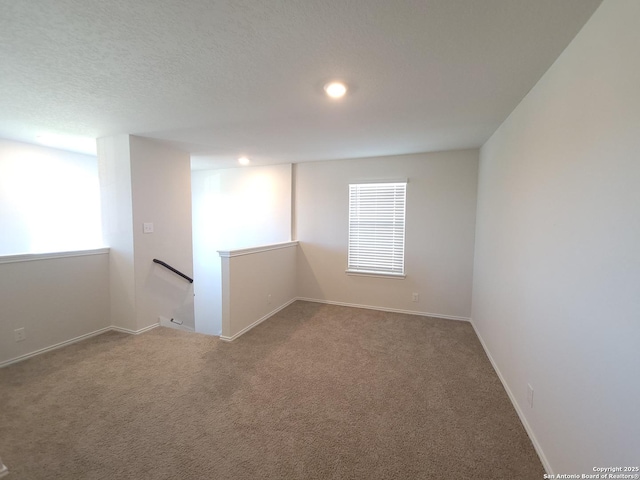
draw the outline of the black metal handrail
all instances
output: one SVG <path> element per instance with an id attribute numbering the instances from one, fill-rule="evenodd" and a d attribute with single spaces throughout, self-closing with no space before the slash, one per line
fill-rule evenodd
<path id="1" fill-rule="evenodd" d="M 173 267 L 162 261 L 157 259 L 153 259 L 153 262 L 163 266 L 164 267 L 168 269 L 187 280 L 189 283 L 193 283 L 193 279 Z"/>

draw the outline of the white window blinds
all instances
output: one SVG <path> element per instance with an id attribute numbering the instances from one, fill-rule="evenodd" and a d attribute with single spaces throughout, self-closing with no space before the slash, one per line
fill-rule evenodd
<path id="1" fill-rule="evenodd" d="M 348 251 L 348 272 L 396 275 L 404 275 L 405 212 L 406 208 L 406 183 L 385 183 L 349 184 L 349 228 Z"/>

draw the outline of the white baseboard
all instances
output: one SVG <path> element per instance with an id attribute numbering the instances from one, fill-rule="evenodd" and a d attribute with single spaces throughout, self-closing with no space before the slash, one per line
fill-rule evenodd
<path id="1" fill-rule="evenodd" d="M 145 332 L 153 329 L 159 326 L 159 323 L 154 323 L 156 324 L 153 324 L 138 330 L 133 330 L 121 327 L 113 326 L 110 327 L 110 330 L 133 335 L 138 335 Z"/>
<path id="2" fill-rule="evenodd" d="M 136 335 L 143 333 L 159 326 L 159 324 L 153 324 L 138 330 L 132 330 L 115 326 L 106 327 L 80 336 L 49 346 L 23 355 L 1 362 L 0 363 L 0 368 L 22 361 L 47 352 L 73 344 L 78 342 L 101 334 L 110 331 L 114 331 Z"/>
<path id="3" fill-rule="evenodd" d="M 231 342 L 261 323 L 274 315 L 288 306 L 295 302 L 299 298 L 294 298 L 254 322 L 237 333 L 230 337 L 222 335 L 219 336 L 220 340 L 228 342 Z"/>
<path id="4" fill-rule="evenodd" d="M 501 382 L 508 396 L 536 451 L 540 459 L 547 474 L 552 475 L 553 471 L 548 461 L 544 452 L 526 418 L 509 386 L 493 358 L 487 346 L 479 332 L 473 320 L 469 320 L 493 368 Z"/>
<path id="5" fill-rule="evenodd" d="M 112 330 L 112 327 L 106 327 L 71 339 L 31 352 L 2 362 L 0 362 L 0 368 L 7 366 L 50 351 L 69 345 L 106 332 Z"/>
<path id="6" fill-rule="evenodd" d="M 441 314 L 408 310 L 366 305 L 348 303 L 302 297 L 298 297 L 297 300 L 341 306 L 390 312 L 393 313 L 398 313 L 429 317 L 443 319 L 462 321 L 470 322 L 472 320 L 467 317 L 456 316 Z"/>
<path id="7" fill-rule="evenodd" d="M 0 464 L 0 478 L 3 477 L 9 473 L 9 471 L 7 467 L 1 463 Z"/>
<path id="8" fill-rule="evenodd" d="M 440 314 L 389 308 L 349 303 L 324 300 L 302 297 L 297 297 L 257 320 L 237 333 L 230 337 L 222 335 L 219 336 L 220 340 L 231 342 L 240 336 L 285 308 L 297 300 L 318 303 L 365 309 L 375 310 L 396 313 L 400 313 L 427 317 L 470 322 L 470 318 Z"/>

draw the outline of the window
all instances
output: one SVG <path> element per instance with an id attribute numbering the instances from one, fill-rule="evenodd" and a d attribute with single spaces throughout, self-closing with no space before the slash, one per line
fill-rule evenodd
<path id="1" fill-rule="evenodd" d="M 406 182 L 400 183 L 349 184 L 349 219 L 348 264 L 347 273 L 399 276 L 404 277 L 405 209 L 406 211 Z"/>

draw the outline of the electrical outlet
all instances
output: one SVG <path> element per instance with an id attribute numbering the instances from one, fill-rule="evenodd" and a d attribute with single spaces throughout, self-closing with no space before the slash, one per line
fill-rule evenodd
<path id="1" fill-rule="evenodd" d="M 145 222 L 147 223 L 143 223 L 143 233 L 146 234 L 150 234 L 154 232 L 154 227 L 153 223 L 149 222 Z"/>
<path id="2" fill-rule="evenodd" d="M 529 384 L 527 384 L 527 402 L 530 408 L 533 408 L 533 396 L 534 392 L 533 387 Z"/>
<path id="3" fill-rule="evenodd" d="M 270 304 L 271 304 L 272 300 L 272 296 L 273 295 L 269 294 L 267 296 L 267 303 Z"/>
<path id="4" fill-rule="evenodd" d="M 23 328 L 19 328 L 14 330 L 14 338 L 16 342 L 22 341 L 26 339 L 26 334 L 24 326 Z"/>
<path id="5" fill-rule="evenodd" d="M 419 302 L 420 295 L 419 294 L 414 292 L 412 295 L 412 302 Z"/>

